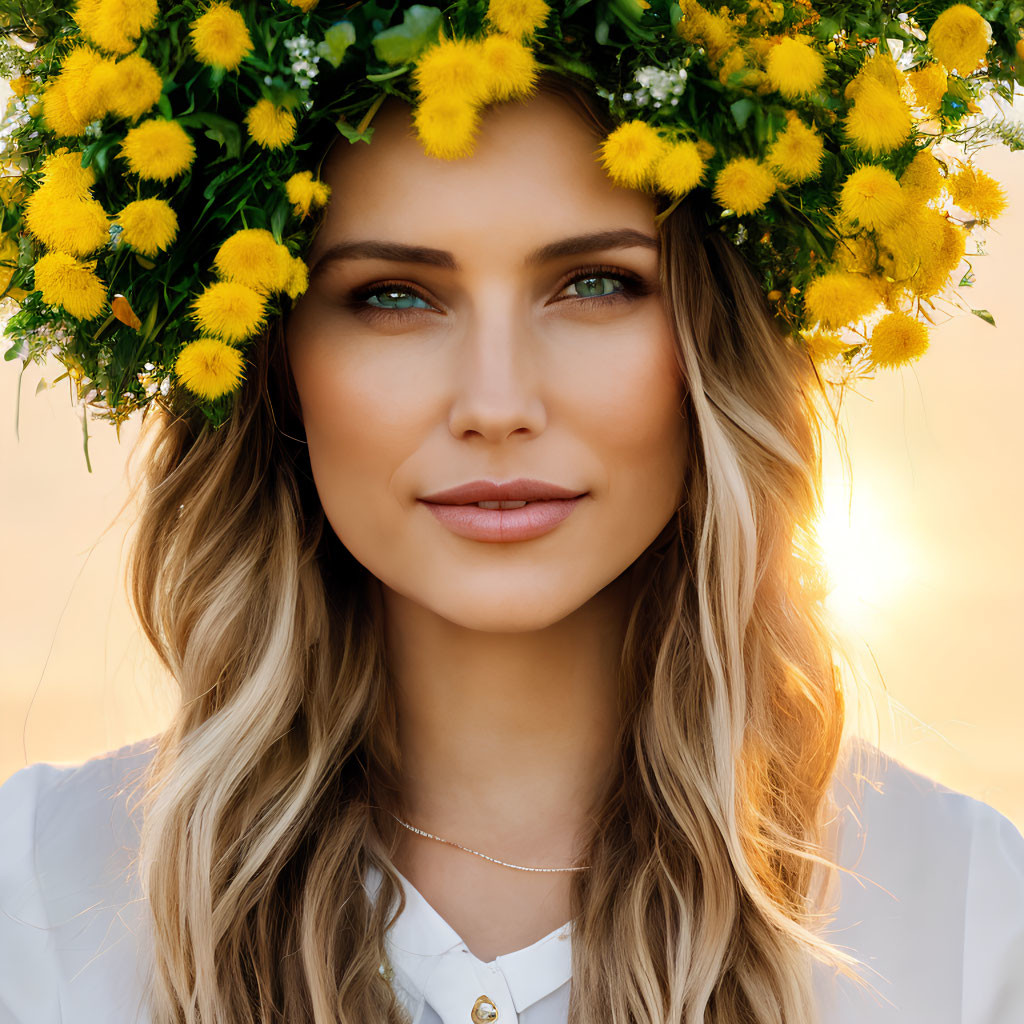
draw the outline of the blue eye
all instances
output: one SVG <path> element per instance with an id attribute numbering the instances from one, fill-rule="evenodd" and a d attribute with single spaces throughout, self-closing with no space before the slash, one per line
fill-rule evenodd
<path id="1" fill-rule="evenodd" d="M 366 294 L 363 299 L 368 306 L 389 310 L 398 309 L 420 308 L 431 309 L 431 305 L 417 295 L 403 288 L 391 287 L 383 287 Z M 413 304 L 417 302 L 423 304 L 418 306 Z"/>

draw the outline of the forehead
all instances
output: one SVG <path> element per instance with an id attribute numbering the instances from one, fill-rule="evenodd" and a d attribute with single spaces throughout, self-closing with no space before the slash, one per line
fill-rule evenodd
<path id="1" fill-rule="evenodd" d="M 349 143 L 342 138 L 335 144 L 324 167 L 323 178 L 333 189 L 326 216 L 313 248 L 313 258 L 325 246 L 342 239 L 374 237 L 453 247 L 455 237 L 464 232 L 513 248 L 520 244 L 531 249 L 550 238 L 586 231 L 630 227 L 653 232 L 655 207 L 651 196 L 613 184 L 598 160 L 598 132 L 563 98 L 540 91 L 527 101 L 494 104 L 483 111 L 472 155 L 451 161 L 426 155 L 416 135 L 410 106 L 390 97 L 374 117 L 372 143 Z"/>

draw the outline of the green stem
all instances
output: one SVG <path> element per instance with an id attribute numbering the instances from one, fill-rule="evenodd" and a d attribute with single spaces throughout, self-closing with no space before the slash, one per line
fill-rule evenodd
<path id="1" fill-rule="evenodd" d="M 360 134 L 366 131 L 369 126 L 372 119 L 380 107 L 387 95 L 387 92 L 381 92 L 374 101 L 356 128 L 356 133 Z"/>
<path id="2" fill-rule="evenodd" d="M 675 198 L 667 208 L 656 215 L 655 220 L 655 224 L 658 228 L 678 206 L 684 197 L 682 195 Z"/>

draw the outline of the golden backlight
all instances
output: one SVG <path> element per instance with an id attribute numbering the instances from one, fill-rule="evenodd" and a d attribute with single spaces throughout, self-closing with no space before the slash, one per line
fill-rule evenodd
<path id="1" fill-rule="evenodd" d="M 886 504 L 883 496 L 879 495 L 869 479 L 861 479 L 852 493 L 842 479 L 830 472 L 823 480 L 823 513 L 816 530 L 822 549 L 829 581 L 828 606 L 841 623 L 860 632 L 878 613 L 894 606 L 906 597 L 908 585 L 920 568 L 921 556 L 914 538 Z"/>

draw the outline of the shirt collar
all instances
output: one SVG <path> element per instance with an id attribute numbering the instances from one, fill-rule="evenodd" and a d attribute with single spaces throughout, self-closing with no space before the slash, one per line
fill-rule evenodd
<path id="1" fill-rule="evenodd" d="M 403 983 L 417 992 L 422 992 L 440 957 L 452 951 L 461 951 L 463 956 L 473 956 L 457 933 L 406 878 L 396 870 L 406 896 L 406 908 L 389 929 L 387 944 L 392 965 Z M 518 1014 L 571 979 L 571 922 L 567 922 L 528 946 L 496 957 L 491 963 L 501 969 Z M 371 864 L 364 884 L 371 899 L 375 899 L 382 880 L 380 871 Z"/>

